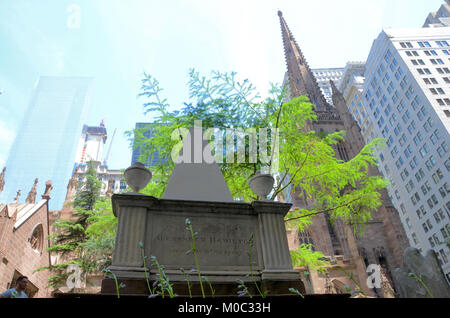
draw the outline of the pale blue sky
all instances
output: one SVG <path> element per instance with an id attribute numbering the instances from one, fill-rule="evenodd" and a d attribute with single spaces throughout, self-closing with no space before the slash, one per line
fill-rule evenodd
<path id="1" fill-rule="evenodd" d="M 421 27 L 430 11 L 437 11 L 443 0 L 325 0 L 318 1 L 292 0 L 269 1 L 265 0 L 184 0 L 163 1 L 145 0 L 0 0 L 0 88 L 3 92 L 0 96 L 0 169 L 5 162 L 30 98 L 34 84 L 40 75 L 92 76 L 94 80 L 92 107 L 87 124 L 98 125 L 103 117 L 110 135 L 117 129 L 109 161 L 110 168 L 127 168 L 132 158 L 129 143 L 124 136 L 124 131 L 133 128 L 136 122 L 152 120 L 142 114 L 143 99 L 137 99 L 143 70 L 158 78 L 170 103 L 177 106 L 187 99 L 187 72 L 192 67 L 205 74 L 212 70 L 237 71 L 241 79 L 249 78 L 264 95 L 269 82 L 280 82 L 286 69 L 277 10 L 280 9 L 311 67 L 344 67 L 347 61 L 365 61 L 372 43 L 383 28 L 398 27 Z M 77 28 L 75 15 L 79 8 L 80 24 Z"/>

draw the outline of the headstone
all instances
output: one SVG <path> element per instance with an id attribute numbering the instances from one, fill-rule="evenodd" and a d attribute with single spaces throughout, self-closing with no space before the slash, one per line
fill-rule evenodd
<path id="1" fill-rule="evenodd" d="M 163 197 L 165 199 L 191 200 L 206 201 L 233 202 L 233 198 L 221 172 L 220 168 L 216 162 L 207 140 L 204 139 L 201 126 L 195 126 L 189 130 L 189 134 L 184 139 L 183 148 L 179 158 L 180 162 L 176 164 L 170 178 Z"/>
<path id="2" fill-rule="evenodd" d="M 180 269 L 184 269 L 193 288 L 193 293 L 199 295 L 197 270 L 194 254 L 191 250 L 192 237 L 186 227 L 186 219 L 190 220 L 194 231 L 198 233 L 195 240 L 199 265 L 202 276 L 206 276 L 216 291 L 216 295 L 237 295 L 238 280 L 242 280 L 253 294 L 255 294 L 254 280 L 271 294 L 290 294 L 289 288 L 294 288 L 303 293 L 304 289 L 299 272 L 293 269 L 284 224 L 284 217 L 290 208 L 291 204 L 263 201 L 248 203 L 234 202 L 218 165 L 214 162 L 206 163 L 204 159 L 200 162 L 183 162 L 176 165 L 162 199 L 139 194 L 116 194 L 112 196 L 113 212 L 118 218 L 118 223 L 115 248 L 110 269 L 125 286 L 120 292 L 126 294 L 148 294 L 146 279 L 146 270 L 152 283 L 157 277 L 158 271 L 151 263 L 151 256 L 155 256 L 159 263 L 164 266 L 165 272 L 170 281 L 176 285 L 178 294 L 187 296 L 186 277 Z M 110 279 L 103 279 L 102 284 L 102 293 L 115 293 L 115 283 Z M 190 130 L 195 142 L 201 140 L 203 145 L 200 151 L 205 150 L 205 142 L 196 135 L 195 128 Z M 187 144 L 183 150 L 190 149 L 193 155 L 193 145 Z M 147 258 L 145 269 L 142 252 Z M 249 243 L 253 234 L 253 244 Z M 248 254 L 251 249 L 251 260 Z M 205 281 L 205 289 L 209 290 Z"/>
<path id="3" fill-rule="evenodd" d="M 408 247 L 403 254 L 403 268 L 397 268 L 393 273 L 393 278 L 398 289 L 398 293 L 401 298 L 450 298 L 450 287 L 442 270 L 435 252 L 432 250 L 428 250 L 425 257 L 421 254 L 419 250 L 413 247 Z M 422 280 L 423 284 L 419 281 Z M 418 278 L 411 277 L 413 276 Z"/>

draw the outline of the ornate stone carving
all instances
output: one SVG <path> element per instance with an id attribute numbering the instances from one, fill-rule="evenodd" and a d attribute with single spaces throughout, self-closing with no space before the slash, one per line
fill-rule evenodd
<path id="1" fill-rule="evenodd" d="M 17 192 L 16 196 L 13 203 L 17 203 L 15 204 L 19 203 L 19 199 L 21 194 L 21 190 L 19 189 Z"/>
<path id="2" fill-rule="evenodd" d="M 0 194 L 3 190 L 5 182 L 4 179 L 6 168 L 7 167 L 4 167 L 1 174 L 0 175 Z"/>
<path id="3" fill-rule="evenodd" d="M 106 196 L 111 197 L 112 197 L 113 193 L 114 178 L 111 176 L 109 181 L 108 184 L 108 188 L 106 192 Z"/>
<path id="4" fill-rule="evenodd" d="M 45 183 L 46 187 L 44 194 L 42 196 L 43 199 L 49 200 L 50 198 L 50 191 L 51 191 L 53 187 L 52 186 L 52 181 L 50 180 Z"/>
<path id="5" fill-rule="evenodd" d="M 30 204 L 34 204 L 35 203 L 36 195 L 37 194 L 36 189 L 38 181 L 38 178 L 36 178 L 34 182 L 34 184 L 28 195 L 26 199 L 26 203 Z"/>

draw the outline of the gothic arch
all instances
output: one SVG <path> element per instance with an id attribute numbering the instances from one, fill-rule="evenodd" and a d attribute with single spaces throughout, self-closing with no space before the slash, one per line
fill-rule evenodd
<path id="1" fill-rule="evenodd" d="M 298 235 L 299 244 L 310 244 L 312 245 L 312 249 L 313 251 L 315 250 L 314 246 L 314 242 L 311 233 L 307 230 L 303 231 L 298 231 L 297 237 Z"/>
<path id="2" fill-rule="evenodd" d="M 43 227 L 41 223 L 38 223 L 33 229 L 31 233 L 31 235 L 29 239 L 30 245 L 33 250 L 38 253 L 42 253 L 44 242 L 44 234 Z"/>

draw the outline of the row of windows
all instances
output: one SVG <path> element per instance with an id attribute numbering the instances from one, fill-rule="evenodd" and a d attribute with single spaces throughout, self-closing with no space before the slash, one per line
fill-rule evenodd
<path id="1" fill-rule="evenodd" d="M 434 50 L 425 50 L 423 51 L 426 56 L 438 56 L 438 53 Z M 413 56 L 417 57 L 420 56 L 418 52 L 416 51 L 405 51 L 405 52 L 408 57 L 413 57 Z M 443 49 L 442 51 L 444 55 L 450 55 L 450 50 Z"/>
<path id="2" fill-rule="evenodd" d="M 438 168 L 435 173 L 433 173 L 432 177 L 435 184 L 437 184 L 444 178 L 442 171 Z M 450 188 L 447 181 L 443 186 L 439 188 L 439 192 L 443 199 L 449 191 L 450 193 Z M 423 185 L 421 186 L 421 190 L 424 195 L 428 194 L 431 190 L 431 186 L 428 181 L 425 181 Z M 427 201 L 430 208 L 432 208 L 439 202 L 434 193 Z M 411 196 L 411 202 L 413 203 L 414 207 L 421 199 L 418 193 L 419 192 L 415 192 L 413 196 Z M 408 193 L 414 188 L 414 184 L 411 179 L 405 186 Z M 416 173 L 416 178 L 418 182 L 423 179 L 425 175 L 422 169 L 420 169 L 420 174 Z"/>
<path id="3" fill-rule="evenodd" d="M 450 105 L 450 100 L 449 98 L 446 98 L 442 99 L 436 99 L 436 100 L 440 106 L 443 106 Z"/>
<path id="4" fill-rule="evenodd" d="M 443 242 L 439 240 L 436 234 L 433 234 L 428 240 L 432 248 L 436 247 L 443 244 Z M 448 258 L 444 250 L 445 249 L 440 249 L 438 254 L 437 254 L 439 262 L 442 265 L 448 262 Z M 442 227 L 441 232 L 441 233 L 444 239 L 442 240 L 446 241 L 445 240 L 449 235 L 446 229 Z M 418 242 L 417 237 L 415 233 L 412 233 L 412 237 L 415 245 L 416 244 L 417 246 Z M 424 223 L 424 231 L 426 227 L 428 229 L 427 224 Z M 426 232 L 428 231 L 427 229 Z"/>
<path id="5" fill-rule="evenodd" d="M 431 46 L 430 42 L 428 41 L 418 41 L 417 43 L 419 47 L 423 48 L 427 47 L 430 48 Z M 403 48 L 412 48 L 414 47 L 411 42 L 400 42 L 400 46 Z M 447 41 L 435 41 L 435 44 L 440 47 L 448 47 L 449 45 Z"/>
<path id="6" fill-rule="evenodd" d="M 430 70 L 427 68 L 417 68 L 417 72 L 421 75 L 425 75 L 425 74 L 429 75 L 432 74 Z M 449 74 L 450 72 L 449 68 L 445 67 L 446 68 L 436 68 L 437 72 L 440 74 Z"/>

